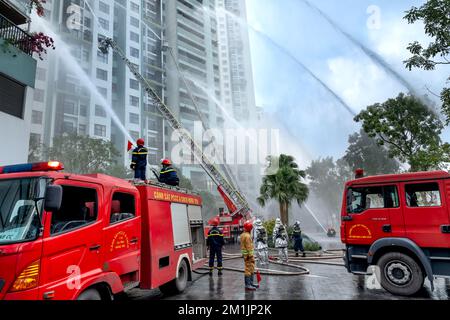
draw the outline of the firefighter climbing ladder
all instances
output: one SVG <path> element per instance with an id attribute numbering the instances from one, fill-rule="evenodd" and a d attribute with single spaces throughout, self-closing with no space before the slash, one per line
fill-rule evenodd
<path id="1" fill-rule="evenodd" d="M 148 82 L 139 72 L 134 64 L 130 61 L 128 59 L 122 50 L 112 38 L 104 38 L 99 45 L 99 50 L 105 54 L 108 52 L 109 46 L 115 52 L 117 53 L 144 88 L 154 104 L 159 110 L 163 116 L 169 123 L 173 130 L 177 131 L 181 139 L 192 151 L 195 157 L 199 162 L 201 166 L 218 187 L 222 189 L 230 199 L 236 207 L 237 209 L 233 214 L 241 213 L 246 218 L 250 211 L 249 204 L 243 196 L 221 173 L 210 159 L 203 154 L 202 149 L 198 146 L 190 135 L 176 118 L 170 109 L 167 107 Z"/>

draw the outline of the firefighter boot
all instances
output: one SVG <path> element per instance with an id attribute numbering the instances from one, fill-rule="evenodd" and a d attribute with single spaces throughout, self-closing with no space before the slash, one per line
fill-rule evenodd
<path id="1" fill-rule="evenodd" d="M 302 254 L 302 257 L 306 257 L 306 255 L 304 251 Z"/>
<path id="2" fill-rule="evenodd" d="M 222 269 L 219 269 L 218 272 L 218 276 L 222 276 L 223 274 Z"/>
<path id="3" fill-rule="evenodd" d="M 209 276 L 213 276 L 213 268 L 210 268 L 209 272 Z"/>
<path id="4" fill-rule="evenodd" d="M 295 254 L 296 257 L 299 257 L 299 253 L 297 251 Z"/>
<path id="5" fill-rule="evenodd" d="M 250 277 L 251 276 L 245 276 L 245 290 L 248 291 L 255 291 L 256 289 L 253 285 L 252 287 L 251 281 L 252 281 Z"/>

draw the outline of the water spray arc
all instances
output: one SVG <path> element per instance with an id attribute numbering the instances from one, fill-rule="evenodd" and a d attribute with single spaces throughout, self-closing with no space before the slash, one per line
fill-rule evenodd
<path id="1" fill-rule="evenodd" d="M 347 32 L 333 20 L 324 12 L 319 8 L 311 3 L 307 0 L 300 0 L 304 3 L 310 8 L 317 12 L 320 16 L 328 22 L 334 29 L 340 33 L 345 37 L 354 45 L 364 52 L 374 63 L 380 67 L 390 76 L 396 80 L 406 88 L 411 94 L 415 94 L 417 92 L 412 85 L 401 75 L 395 70 L 378 54 L 366 46 L 358 40 L 353 36 Z"/>
<path id="2" fill-rule="evenodd" d="M 58 45 L 55 52 L 62 61 L 64 61 L 66 67 L 76 74 L 81 83 L 91 92 L 94 98 L 104 109 L 108 113 L 115 124 L 130 141 L 135 141 L 124 126 L 119 118 L 103 95 L 97 90 L 97 86 L 95 85 L 90 77 L 80 65 L 71 53 L 70 48 L 45 20 L 45 19 L 36 16 L 33 20 L 36 23 L 48 34 L 53 38 Z"/>
<path id="3" fill-rule="evenodd" d="M 275 47 L 282 53 L 287 56 L 293 61 L 304 71 L 316 81 L 320 84 L 323 89 L 332 96 L 344 107 L 346 111 L 350 113 L 352 117 L 356 116 L 356 112 L 332 89 L 317 75 L 289 51 L 278 43 L 265 33 L 259 30 L 244 20 L 232 13 L 225 9 L 221 8 L 217 8 L 217 11 L 220 12 L 229 17 L 240 25 L 250 30 L 251 30 L 262 38 L 267 42 L 271 44 Z M 204 12 L 211 16 L 216 14 L 210 9 L 205 7 L 201 7 Z"/>

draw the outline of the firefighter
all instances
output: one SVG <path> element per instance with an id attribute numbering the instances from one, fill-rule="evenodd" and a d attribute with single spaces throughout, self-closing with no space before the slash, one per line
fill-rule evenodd
<path id="1" fill-rule="evenodd" d="M 303 245 L 302 232 L 300 226 L 300 222 L 298 221 L 297 220 L 294 224 L 293 229 L 293 233 L 292 237 L 294 241 L 294 246 L 295 256 L 298 257 L 299 255 L 299 251 L 302 252 L 302 257 L 306 257 Z"/>
<path id="2" fill-rule="evenodd" d="M 160 172 L 158 177 L 157 175 L 157 177 L 159 182 L 164 183 L 171 186 L 179 186 L 179 179 L 176 170 L 172 167 L 172 163 L 169 159 L 165 159 L 161 161 L 162 168 Z"/>
<path id="3" fill-rule="evenodd" d="M 244 224 L 244 232 L 241 234 L 240 239 L 241 252 L 244 260 L 245 266 L 245 289 L 252 291 L 256 290 L 260 285 L 254 285 L 253 281 L 255 270 L 254 247 L 251 235 L 251 232 L 253 228 L 253 225 L 251 221 L 246 221 Z"/>
<path id="4" fill-rule="evenodd" d="M 146 179 L 146 171 L 147 161 L 148 149 L 144 147 L 145 141 L 141 138 L 137 140 L 137 144 L 138 146 L 133 150 L 132 155 L 132 161 L 130 167 L 135 173 L 134 177 L 135 179 L 139 179 L 145 181 Z"/>
<path id="5" fill-rule="evenodd" d="M 217 256 L 217 262 L 218 276 L 222 276 L 223 265 L 222 264 L 222 248 L 224 244 L 224 235 L 218 227 L 219 223 L 219 218 L 215 218 L 210 222 L 212 227 L 208 233 L 207 244 L 209 251 L 210 256 L 209 257 L 209 269 L 210 267 L 209 275 L 212 276 L 214 268 L 214 260 Z"/>
<path id="6" fill-rule="evenodd" d="M 286 227 L 284 226 L 279 218 L 277 218 L 275 224 L 275 226 L 273 230 L 273 239 L 275 246 L 278 250 L 279 255 L 279 259 L 277 260 L 284 262 L 288 262 L 288 235 L 286 229 Z"/>
<path id="7" fill-rule="evenodd" d="M 258 262 L 262 265 L 264 265 L 268 264 L 268 248 L 267 241 L 268 239 L 266 230 L 262 223 L 263 222 L 259 219 L 258 218 L 255 222 L 254 234 L 255 244 L 256 254 L 258 258 Z"/>

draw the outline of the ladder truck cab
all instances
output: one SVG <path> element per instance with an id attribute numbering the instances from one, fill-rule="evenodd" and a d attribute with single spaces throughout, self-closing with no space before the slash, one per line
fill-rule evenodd
<path id="1" fill-rule="evenodd" d="M 355 274 L 365 274 L 371 265 L 382 287 L 393 294 L 409 296 L 415 294 L 423 287 L 425 277 L 429 280 L 433 290 L 433 281 L 435 277 L 450 277 L 450 174 L 443 171 L 396 174 L 364 177 L 363 170 L 358 170 L 355 180 L 346 183 L 343 198 L 341 217 L 341 240 L 346 246 L 344 259 L 347 270 Z"/>
<path id="2" fill-rule="evenodd" d="M 61 172 L 63 165 L 58 162 L 39 163 L 0 167 L 0 299 L 27 300 L 53 299 L 62 300 L 78 299 L 83 300 L 109 299 L 134 287 L 145 289 L 159 288 L 165 293 L 176 293 L 184 290 L 192 272 L 206 262 L 206 249 L 201 211 L 202 199 L 197 195 L 178 188 L 172 188 L 155 183 L 137 184 L 102 174 L 80 175 Z"/>
<path id="3" fill-rule="evenodd" d="M 205 227 L 205 237 L 207 237 L 209 231 L 210 231 L 213 220 L 219 219 L 219 224 L 218 228 L 222 231 L 225 241 L 229 243 L 236 243 L 239 236 L 242 233 L 244 220 L 241 215 L 233 215 L 232 213 L 226 212 L 221 207 L 219 210 L 219 214 L 208 221 L 208 226 Z"/>

